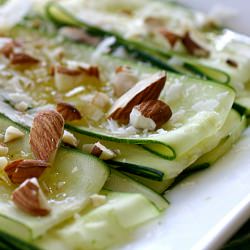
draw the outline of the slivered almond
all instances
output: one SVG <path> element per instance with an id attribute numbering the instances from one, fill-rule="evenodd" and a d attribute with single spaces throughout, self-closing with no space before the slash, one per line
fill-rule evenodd
<path id="1" fill-rule="evenodd" d="M 158 99 L 159 96 L 165 84 L 166 80 L 166 73 L 163 71 L 155 74 L 139 82 L 133 87 L 119 98 L 114 104 L 110 111 L 109 112 L 108 117 L 109 119 L 113 119 L 119 122 L 119 123 L 126 124 L 129 122 L 129 116 L 134 106 L 138 105 L 143 102 L 145 101 Z"/>
<path id="2" fill-rule="evenodd" d="M 32 179 L 28 179 L 24 182 L 16 189 L 14 191 L 12 194 L 12 199 L 14 203 L 18 208 L 27 213 L 34 216 L 45 216 L 49 214 L 51 210 L 49 206 L 46 198 L 36 178 L 30 178 Z"/>
<path id="3" fill-rule="evenodd" d="M 160 100 L 148 100 L 150 101 L 143 102 L 139 105 L 133 108 L 132 112 L 130 114 L 130 123 L 136 128 L 138 128 L 152 130 L 158 129 L 170 119 L 172 115 L 172 112 L 170 108 L 167 104 Z"/>
<path id="4" fill-rule="evenodd" d="M 64 128 L 64 120 L 61 114 L 56 111 L 52 110 L 40 111 L 42 112 L 37 113 L 33 121 L 30 133 L 30 141 L 31 149 L 36 159 L 40 160 L 49 161 L 53 161 L 63 134 Z"/>
<path id="5" fill-rule="evenodd" d="M 72 105 L 68 103 L 66 103 L 60 102 L 62 103 L 58 103 L 56 108 L 58 113 L 59 112 L 62 115 L 65 121 L 71 121 L 78 120 L 82 119 L 81 113 Z"/>
<path id="6" fill-rule="evenodd" d="M 9 163 L 4 169 L 10 180 L 15 184 L 19 184 L 23 182 L 27 179 L 34 177 L 39 178 L 40 176 L 49 165 L 47 162 L 39 160 L 25 159 L 19 159 L 21 160 L 16 160 Z"/>
<path id="7" fill-rule="evenodd" d="M 210 53 L 209 52 L 207 49 L 202 47 L 202 46 L 192 39 L 190 32 L 186 32 L 182 39 L 182 42 L 185 47 L 190 54 L 195 56 L 202 57 L 208 57 Z"/>
<path id="8" fill-rule="evenodd" d="M 183 40 L 182 39 L 182 37 L 172 32 L 165 29 L 161 29 L 160 32 L 168 41 L 172 48 L 173 47 L 174 47 L 177 41 Z"/>
<path id="9" fill-rule="evenodd" d="M 31 65 L 39 63 L 40 61 L 37 59 L 28 54 L 24 53 L 12 53 L 10 56 L 10 63 L 13 65 Z"/>

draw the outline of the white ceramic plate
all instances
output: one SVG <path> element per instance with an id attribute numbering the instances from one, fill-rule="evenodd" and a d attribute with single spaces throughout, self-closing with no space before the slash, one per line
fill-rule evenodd
<path id="1" fill-rule="evenodd" d="M 155 221 L 145 227 L 138 230 L 133 237 L 130 243 L 125 246 L 120 246 L 114 249 L 132 250 L 215 250 L 220 248 L 240 227 L 250 216 L 250 129 L 249 127 L 245 132 L 240 141 L 226 155 L 210 168 L 187 178 L 172 190 L 165 194 L 171 204 L 169 208 L 158 221 Z M 249 24 L 250 18 L 246 10 L 250 8 L 250 2 L 242 0 L 227 0 L 221 1 L 213 0 L 209 1 L 191 0 L 188 1 L 182 0 L 180 1 L 205 11 L 211 10 L 213 3 L 228 6 L 233 10 L 235 10 L 235 14 L 240 13 L 237 19 L 237 15 L 232 19 L 227 20 L 229 26 L 242 32 L 250 34 L 250 28 Z"/>
<path id="2" fill-rule="evenodd" d="M 138 230 L 129 244 L 120 249 L 125 250 L 216 250 L 235 233 L 240 226 L 250 217 L 250 159 L 249 155 L 250 149 L 250 128 L 248 128 L 243 135 L 241 139 L 226 155 L 210 168 L 187 178 L 172 190 L 165 194 L 171 203 L 171 205 L 158 221 L 155 221 L 145 227 Z"/>

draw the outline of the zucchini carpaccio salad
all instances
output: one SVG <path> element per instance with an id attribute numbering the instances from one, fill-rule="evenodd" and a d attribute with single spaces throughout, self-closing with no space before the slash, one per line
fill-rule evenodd
<path id="1" fill-rule="evenodd" d="M 121 5 L 113 1 L 88 1 L 83 1 L 79 11 L 86 10 L 91 24 L 102 28 L 91 28 L 93 33 L 104 31 L 104 17 L 111 22 L 105 25 L 113 32 L 122 33 L 124 37 L 105 37 L 101 43 L 99 38 L 79 28 L 83 23 L 55 3 L 48 3 L 41 13 L 41 6 L 30 9 L 16 21 L 1 31 L 0 38 L 0 249 L 41 249 L 84 250 L 105 249 L 129 238 L 134 229 L 164 213 L 169 205 L 164 193 L 182 173 L 210 166 L 236 142 L 247 125 L 247 119 L 243 112 L 248 110 L 237 103 L 237 98 L 243 89 L 247 76 L 240 83 L 242 88 L 240 92 L 232 87 L 247 63 L 247 59 L 238 60 L 239 54 L 230 54 L 229 58 L 232 70 L 219 71 L 211 66 L 212 57 L 203 58 L 205 49 L 190 38 L 186 38 L 201 52 L 198 56 L 185 49 L 183 34 L 179 34 L 176 43 L 184 45 L 182 54 L 177 50 L 178 59 L 191 64 L 209 74 L 231 77 L 230 85 L 214 81 L 199 78 L 189 74 L 178 74 L 135 60 L 132 56 L 118 57 L 106 53 L 115 40 L 130 43 L 128 28 L 130 22 L 141 13 L 143 20 L 161 3 L 145 1 L 119 1 Z M 183 17 L 185 21 L 191 15 L 188 10 L 175 5 L 170 5 L 174 13 L 186 13 Z M 111 24 L 113 19 L 118 23 L 120 19 L 116 11 L 124 18 L 123 32 Z M 0 10 L 19 6 L 16 1 L 7 1 L 1 4 Z M 174 51 L 167 38 L 158 42 L 167 51 Z M 58 20 L 63 27 L 56 26 L 42 14 L 46 13 Z M 157 36 L 151 38 L 145 32 L 145 44 L 157 44 Z M 182 30 L 182 18 L 177 22 L 171 14 L 168 20 Z M 188 27 L 195 28 L 198 21 L 194 17 Z M 141 38 L 138 34 L 135 45 L 139 46 Z M 149 23 L 157 21 L 153 15 L 151 20 L 148 16 Z M 114 50 L 121 49 L 120 46 L 113 46 Z M 213 34 L 219 37 L 223 33 Z M 69 31 L 76 35 L 69 36 Z M 241 42 L 236 46 L 243 46 Z M 68 27 L 69 24 L 77 27 Z"/>

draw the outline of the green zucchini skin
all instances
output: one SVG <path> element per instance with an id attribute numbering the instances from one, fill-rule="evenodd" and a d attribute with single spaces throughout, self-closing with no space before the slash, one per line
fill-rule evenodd
<path id="1" fill-rule="evenodd" d="M 50 2 L 46 7 L 46 11 L 47 17 L 57 25 L 60 26 L 66 25 L 70 25 L 86 29 L 90 34 L 101 37 L 114 36 L 116 39 L 116 44 L 119 45 L 124 46 L 130 53 L 135 54 L 137 58 L 143 61 L 151 63 L 152 65 L 162 69 L 176 73 L 182 73 L 177 69 L 179 68 L 167 62 L 172 57 L 177 57 L 178 59 L 183 61 L 183 67 L 190 71 L 190 72 L 207 79 L 217 81 L 224 84 L 228 83 L 230 79 L 229 75 L 222 71 L 214 68 L 208 67 L 207 68 L 214 71 L 214 76 L 206 73 L 206 66 L 203 65 L 203 71 L 199 68 L 198 64 L 192 64 L 187 61 L 183 55 L 181 56 L 177 53 L 173 51 L 163 51 L 157 48 L 146 45 L 140 42 L 132 41 L 124 38 L 120 35 L 115 32 L 109 31 L 104 30 L 100 28 L 86 23 L 76 18 L 72 14 L 57 3 Z M 53 12 L 56 11 L 57 15 Z"/>
<path id="2" fill-rule="evenodd" d="M 1 250 L 43 250 L 31 244 L 7 233 L 2 231 L 0 231 L 0 246 Z M 1 245 L 2 243 L 2 247 Z"/>
<path id="3" fill-rule="evenodd" d="M 104 188 L 115 192 L 123 192 L 140 193 L 146 197 L 161 211 L 165 210 L 168 207 L 169 203 L 165 198 L 157 193 L 151 189 L 142 184 L 135 181 L 127 175 L 122 173 L 119 171 L 112 169 L 110 174 L 104 186 Z"/>

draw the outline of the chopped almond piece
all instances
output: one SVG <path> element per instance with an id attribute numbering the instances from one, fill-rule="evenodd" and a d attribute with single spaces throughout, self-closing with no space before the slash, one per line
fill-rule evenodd
<path id="1" fill-rule="evenodd" d="M 195 41 L 192 38 L 190 32 L 186 32 L 186 33 L 182 39 L 182 42 L 185 47 L 190 54 L 195 56 L 202 57 L 208 57 L 210 53 L 209 52 L 206 48 L 204 48 Z"/>
<path id="2" fill-rule="evenodd" d="M 56 108 L 58 113 L 59 112 L 62 115 L 65 121 L 69 121 L 80 120 L 82 119 L 82 115 L 81 114 L 78 110 L 77 108 L 76 108 L 72 105 L 68 103 L 66 103 L 60 102 L 62 103 L 58 103 Z"/>
<path id="3" fill-rule="evenodd" d="M 48 204 L 48 202 L 36 178 L 30 178 L 32 179 L 28 179 L 24 182 L 16 189 L 14 191 L 12 194 L 12 199 L 14 203 L 18 208 L 27 213 L 34 216 L 45 216 L 49 214 L 51 210 Z"/>
<path id="4" fill-rule="evenodd" d="M 170 119 L 172 115 L 172 112 L 169 106 L 165 103 L 159 100 L 148 100 L 150 101 L 143 102 L 139 105 L 134 107 L 131 113 L 130 114 L 130 123 L 136 128 L 138 128 L 152 130 L 158 129 Z"/>
<path id="5" fill-rule="evenodd" d="M 49 165 L 47 162 L 39 160 L 21 159 L 20 160 L 16 160 L 9 163 L 4 169 L 10 180 L 15 184 L 19 184 L 23 182 L 27 179 L 34 177 L 39 178 L 40 176 Z"/>
<path id="6" fill-rule="evenodd" d="M 12 126 L 10 126 L 6 129 L 4 137 L 4 143 L 10 142 L 11 141 L 22 138 L 24 135 L 24 133 L 17 128 Z"/>
<path id="7" fill-rule="evenodd" d="M 158 99 L 159 96 L 162 90 L 165 85 L 166 79 L 166 73 L 163 71 L 155 74 L 139 82 L 132 88 L 118 99 L 114 104 L 109 113 L 108 117 L 109 119 L 113 119 L 119 122 L 119 123 L 126 124 L 129 122 L 129 117 L 133 107 L 145 101 Z"/>
<path id="8" fill-rule="evenodd" d="M 172 48 L 173 47 L 174 47 L 177 42 L 178 40 L 179 42 L 182 38 L 182 37 L 172 32 L 165 29 L 161 29 L 160 32 L 168 41 Z"/>
<path id="9" fill-rule="evenodd" d="M 25 53 L 12 53 L 10 56 L 10 63 L 13 65 L 32 65 L 36 64 L 40 62 L 39 60 Z"/>

